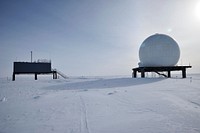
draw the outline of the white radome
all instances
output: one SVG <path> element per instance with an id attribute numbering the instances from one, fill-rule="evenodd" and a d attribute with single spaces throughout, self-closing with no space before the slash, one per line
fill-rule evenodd
<path id="1" fill-rule="evenodd" d="M 140 62 L 138 63 L 140 67 L 151 67 L 170 66 L 175 66 L 179 60 L 180 56 L 180 50 L 178 45 L 174 39 L 167 35 L 161 34 L 157 34 L 153 35 L 144 40 L 144 41 L 141 45 L 139 51 L 139 56 Z"/>

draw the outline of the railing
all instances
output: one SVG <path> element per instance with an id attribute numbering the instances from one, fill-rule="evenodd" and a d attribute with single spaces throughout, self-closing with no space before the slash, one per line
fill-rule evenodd
<path id="1" fill-rule="evenodd" d="M 65 79 L 68 79 L 69 77 L 60 71 L 56 69 L 52 69 L 52 71 L 54 71 L 59 75 Z"/>
<path id="2" fill-rule="evenodd" d="M 39 59 L 38 58 L 37 63 L 51 63 L 51 60 L 45 59 Z"/>

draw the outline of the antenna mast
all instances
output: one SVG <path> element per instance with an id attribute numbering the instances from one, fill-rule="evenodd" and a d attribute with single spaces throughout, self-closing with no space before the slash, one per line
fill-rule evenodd
<path id="1" fill-rule="evenodd" d="M 32 50 L 31 52 L 31 63 L 32 61 Z"/>

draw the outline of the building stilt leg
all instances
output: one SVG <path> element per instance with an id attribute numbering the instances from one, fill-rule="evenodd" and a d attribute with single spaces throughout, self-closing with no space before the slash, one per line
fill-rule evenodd
<path id="1" fill-rule="evenodd" d="M 13 73 L 12 77 L 12 81 L 15 81 L 15 73 Z"/>
<path id="2" fill-rule="evenodd" d="M 53 79 L 55 79 L 55 72 L 53 72 Z"/>
<path id="3" fill-rule="evenodd" d="M 37 80 L 37 73 L 35 73 L 35 80 Z"/>
<path id="4" fill-rule="evenodd" d="M 53 72 L 53 79 L 57 79 L 57 72 Z"/>

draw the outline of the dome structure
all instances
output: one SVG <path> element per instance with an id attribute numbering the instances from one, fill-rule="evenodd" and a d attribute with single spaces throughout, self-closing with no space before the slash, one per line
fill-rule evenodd
<path id="1" fill-rule="evenodd" d="M 180 51 L 179 47 L 177 43 L 174 39 L 167 35 L 163 34 L 157 34 L 153 35 L 144 40 L 140 47 L 139 52 L 139 56 L 140 62 L 138 63 L 140 67 L 152 67 L 169 66 L 175 66 L 179 60 L 180 56 Z"/>

